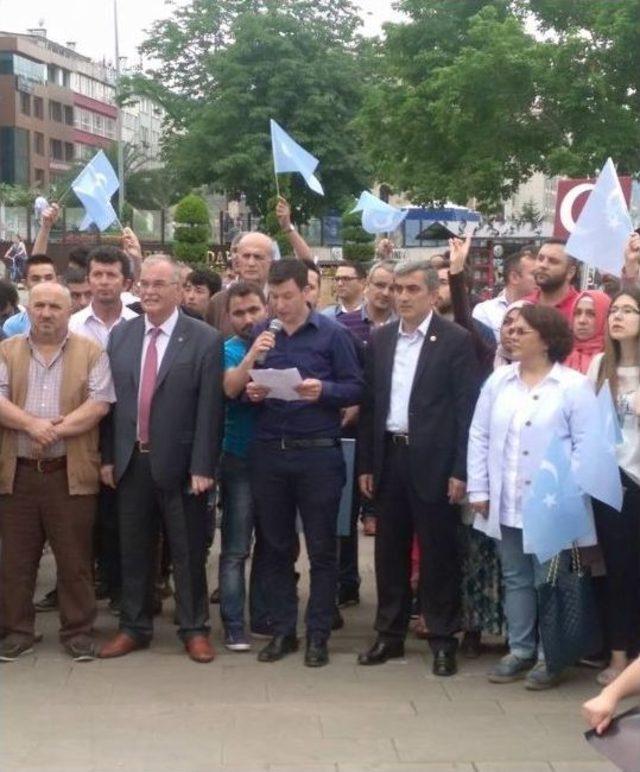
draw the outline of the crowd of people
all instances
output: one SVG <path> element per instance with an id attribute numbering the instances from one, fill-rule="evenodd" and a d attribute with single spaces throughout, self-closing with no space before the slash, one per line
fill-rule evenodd
<path id="1" fill-rule="evenodd" d="M 255 637 L 267 638 L 257 660 L 274 662 L 298 649 L 298 561 L 303 536 L 310 565 L 304 661 L 310 668 L 328 664 L 330 633 L 346 624 L 343 609 L 359 603 L 358 532 L 374 535 L 377 606 L 372 644 L 357 657 L 363 667 L 402 657 L 412 615 L 431 649 L 433 674 L 447 677 L 457 672 L 458 656 L 479 657 L 483 635 L 504 636 L 509 650 L 488 673 L 493 684 L 524 679 L 526 689 L 539 690 L 557 686 L 562 674 L 548 670 L 538 628 L 536 591 L 550 567 L 538 560 L 523 528 L 523 509 L 552 437 L 577 460 L 598 409 L 596 395 L 607 383 L 614 398 L 622 441 L 615 449 L 625 496 L 620 514 L 594 498 L 589 532 L 581 541 L 599 587 L 606 648 L 588 659 L 601 665 L 597 680 L 609 689 L 640 651 L 640 234 L 629 236 L 621 281 L 606 276 L 600 289 L 577 290 L 579 266 L 557 238 L 505 257 L 501 293 L 473 306 L 468 240 L 452 238 L 445 255 L 394 262 L 386 239 L 373 266 L 341 261 L 331 278 L 335 303 L 321 307 L 322 273 L 280 199 L 276 214 L 294 257 L 276 260 L 273 239 L 259 232 L 239 234 L 232 245 L 232 278 L 178 264 L 164 253 L 143 257 L 136 234 L 124 228 L 121 245 L 71 251 L 64 274 L 47 255 L 48 235 L 59 213 L 55 204 L 45 211 L 32 255 L 23 262 L 28 307 L 22 308 L 12 282 L 0 282 L 3 341 L 0 345 L 0 661 L 13 661 L 37 644 L 35 611 L 59 608 L 61 644 L 76 661 L 123 656 L 151 645 L 154 619 L 172 577 L 177 633 L 191 660 L 212 661 L 206 567 L 218 506 L 222 512 L 218 589 L 224 645 L 231 651 L 249 651 Z M 55 555 L 58 582 L 45 597 L 34 601 L 37 572 L 46 541 Z M 99 647 L 94 638 L 96 599 L 106 599 L 119 622 L 117 633 Z M 348 535 L 337 537 L 338 512 L 344 489 L 351 491 Z M 297 371 L 286 386 L 266 386 L 257 370 Z M 347 481 L 344 440 L 356 441 L 355 472 Z"/>

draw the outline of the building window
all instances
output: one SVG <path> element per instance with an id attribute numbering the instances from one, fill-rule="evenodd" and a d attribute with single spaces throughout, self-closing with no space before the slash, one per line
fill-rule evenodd
<path id="1" fill-rule="evenodd" d="M 44 156 L 44 134 L 38 132 L 34 132 L 34 141 L 33 145 L 34 153 L 41 156 Z"/>
<path id="2" fill-rule="evenodd" d="M 64 105 L 64 121 L 66 125 L 73 125 L 74 122 L 73 107 Z"/>
<path id="3" fill-rule="evenodd" d="M 34 96 L 33 105 L 34 116 L 41 120 L 44 118 L 44 105 L 43 98 L 41 97 Z"/>
<path id="4" fill-rule="evenodd" d="M 43 187 L 45 183 L 45 173 L 43 169 L 35 168 L 34 171 L 34 180 L 35 186 Z"/>
<path id="5" fill-rule="evenodd" d="M 73 143 L 64 142 L 64 151 L 65 161 L 74 161 L 74 147 Z"/>
<path id="6" fill-rule="evenodd" d="M 61 140 L 50 139 L 50 156 L 52 159 L 61 161 L 64 160 L 63 153 L 63 144 Z"/>
<path id="7" fill-rule="evenodd" d="M 22 115 L 31 116 L 31 98 L 30 94 L 24 92 L 20 92 L 20 107 Z"/>
<path id="8" fill-rule="evenodd" d="M 63 119 L 63 112 L 61 103 L 51 100 L 49 103 L 49 114 L 50 120 L 60 123 L 62 123 Z"/>

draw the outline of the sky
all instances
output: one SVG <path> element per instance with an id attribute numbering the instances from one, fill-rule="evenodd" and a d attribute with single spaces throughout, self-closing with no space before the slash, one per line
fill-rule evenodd
<path id="1" fill-rule="evenodd" d="M 47 38 L 64 45 L 68 41 L 76 42 L 78 52 L 97 60 L 114 60 L 113 0 L 0 0 L 0 31 L 24 32 L 41 24 L 47 29 Z M 154 20 L 171 15 L 165 0 L 119 0 L 118 7 L 120 42 L 120 55 L 127 57 L 129 65 L 138 64 L 139 58 L 135 48 L 145 39 L 144 30 L 150 26 Z M 370 35 L 379 32 L 382 24 L 386 21 L 398 19 L 398 14 L 391 9 L 389 0 L 359 0 L 365 23 L 365 32 Z"/>

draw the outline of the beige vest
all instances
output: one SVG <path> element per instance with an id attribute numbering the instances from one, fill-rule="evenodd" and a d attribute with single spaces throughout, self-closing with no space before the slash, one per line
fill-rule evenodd
<path id="1" fill-rule="evenodd" d="M 63 416 L 69 414 L 85 402 L 89 396 L 88 385 L 89 374 L 102 353 L 101 348 L 93 341 L 70 332 L 63 353 L 60 411 Z M 98 444 L 100 431 L 97 426 L 84 434 L 65 439 L 67 454 L 67 469 L 69 492 L 72 496 L 94 494 L 99 491 L 99 478 L 100 462 Z M 9 385 L 8 399 L 23 410 L 26 399 L 31 351 L 27 338 L 17 335 L 0 343 L 0 358 L 7 365 Z M 0 494 L 12 494 L 16 467 L 17 449 L 17 437 L 15 429 L 0 428 Z"/>

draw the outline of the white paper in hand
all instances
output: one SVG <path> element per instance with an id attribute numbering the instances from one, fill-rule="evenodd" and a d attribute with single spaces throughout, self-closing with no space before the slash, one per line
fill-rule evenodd
<path id="1" fill-rule="evenodd" d="M 254 369 L 250 370 L 250 375 L 255 383 L 266 387 L 270 389 L 267 398 L 288 401 L 293 401 L 301 399 L 300 395 L 295 391 L 295 387 L 302 383 L 302 378 L 297 368 L 277 369 L 268 368 L 264 369 Z"/>

